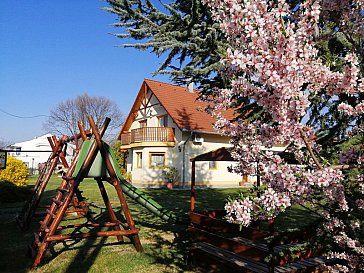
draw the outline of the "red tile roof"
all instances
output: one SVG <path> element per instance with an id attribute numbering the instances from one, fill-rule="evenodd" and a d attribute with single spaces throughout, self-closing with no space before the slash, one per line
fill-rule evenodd
<path id="1" fill-rule="evenodd" d="M 179 128 L 179 129 L 184 130 L 202 132 L 216 133 L 212 125 L 215 121 L 215 119 L 202 110 L 207 106 L 207 102 L 203 102 L 197 101 L 198 95 L 198 91 L 190 92 L 187 88 L 171 84 L 161 82 L 153 80 L 145 79 L 130 113 L 123 127 L 122 132 L 128 131 L 134 119 L 133 113 L 140 107 L 143 94 L 147 86 L 156 97 Z M 229 111 L 228 119 L 233 117 L 233 112 Z"/>

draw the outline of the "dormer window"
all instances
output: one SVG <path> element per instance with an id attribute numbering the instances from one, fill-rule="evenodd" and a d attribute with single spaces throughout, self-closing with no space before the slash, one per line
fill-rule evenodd
<path id="1" fill-rule="evenodd" d="M 162 116 L 158 116 L 158 126 L 161 127 L 168 127 L 168 116 L 166 115 L 160 115 Z"/>

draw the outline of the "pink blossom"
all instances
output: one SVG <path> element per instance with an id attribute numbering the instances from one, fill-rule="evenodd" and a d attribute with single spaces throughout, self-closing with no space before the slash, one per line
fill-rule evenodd
<path id="1" fill-rule="evenodd" d="M 355 115 L 357 113 L 355 108 L 350 105 L 349 105 L 345 103 L 340 103 L 338 107 L 338 110 L 343 113 L 350 116 L 351 115 Z"/>
<path id="2" fill-rule="evenodd" d="M 358 114 L 363 114 L 364 112 L 364 102 L 360 102 L 362 103 L 357 104 L 355 108 L 355 110 L 357 113 Z"/>
<path id="3" fill-rule="evenodd" d="M 357 199 L 356 202 L 357 207 L 362 210 L 364 210 L 364 200 L 362 199 Z"/>
<path id="4" fill-rule="evenodd" d="M 240 174 L 255 174 L 259 172 L 262 183 L 267 184 L 267 190 L 258 197 L 232 201 L 226 204 L 227 218 L 231 222 L 249 225 L 251 221 L 258 219 L 271 219 L 293 204 L 302 204 L 313 200 L 315 192 L 320 192 L 326 205 L 333 210 L 322 211 L 325 223 L 319 232 L 332 234 L 340 250 L 332 255 L 347 260 L 347 266 L 337 265 L 331 268 L 335 272 L 350 272 L 364 265 L 358 261 L 364 260 L 362 247 L 358 241 L 346 234 L 355 234 L 361 227 L 357 224 L 350 225 L 342 215 L 352 215 L 353 210 L 364 209 L 364 197 L 360 196 L 355 202 L 357 209 L 346 195 L 345 173 L 329 166 L 319 158 L 315 161 L 312 154 L 319 154 L 320 147 L 316 144 L 315 129 L 305 125 L 303 121 L 310 116 L 310 103 L 308 98 L 322 92 L 328 99 L 328 104 L 336 102 L 338 98 L 348 98 L 340 101 L 337 110 L 345 115 L 360 118 L 364 111 L 364 103 L 360 97 L 364 89 L 364 80 L 360 74 L 359 59 L 356 52 L 349 52 L 341 59 L 343 65 L 341 71 L 332 71 L 319 56 L 316 44 L 320 29 L 318 23 L 335 14 L 337 26 L 350 37 L 362 37 L 364 33 L 363 14 L 364 0 L 343 1 L 335 0 L 310 0 L 300 1 L 300 8 L 293 12 L 284 0 L 271 1 L 261 0 L 254 1 L 242 0 L 203 0 L 211 9 L 213 17 L 220 25 L 228 41 L 228 48 L 222 62 L 223 67 L 222 76 L 226 79 L 230 79 L 230 89 L 214 89 L 215 101 L 209 110 L 216 119 L 215 127 L 220 133 L 230 137 L 234 149 L 231 154 L 239 163 L 230 170 Z M 251 122 L 227 120 L 222 113 L 224 109 L 230 108 L 233 97 L 243 97 L 261 107 L 264 113 L 270 117 L 270 122 L 264 123 L 260 116 Z M 282 158 L 269 151 L 277 143 L 290 144 L 289 151 L 295 154 L 296 159 L 300 162 L 299 166 L 287 164 Z M 354 150 L 347 150 L 341 156 L 341 163 L 346 164 L 356 163 L 362 164 L 364 156 Z M 353 135 L 364 131 L 364 126 L 354 126 L 354 130 L 347 132 Z M 309 153 L 301 147 L 309 148 L 313 151 Z M 364 191 L 362 187 L 358 194 L 364 195 Z M 293 20 L 284 20 L 285 15 Z"/>

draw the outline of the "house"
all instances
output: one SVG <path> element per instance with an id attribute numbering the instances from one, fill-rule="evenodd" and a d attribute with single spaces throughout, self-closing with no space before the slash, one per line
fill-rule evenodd
<path id="1" fill-rule="evenodd" d="M 25 141 L 12 144 L 7 147 L 7 150 L 12 150 L 9 155 L 20 160 L 24 162 L 30 170 L 30 174 L 37 174 L 40 164 L 47 162 L 48 159 L 51 154 L 52 150 L 48 141 L 48 137 L 52 137 L 52 134 L 46 134 L 41 136 L 32 138 L 34 139 Z M 73 148 L 68 144 L 66 152 L 66 160 L 70 162 L 72 160 L 73 152 Z"/>
<path id="2" fill-rule="evenodd" d="M 121 142 L 121 149 L 127 153 L 126 170 L 132 174 L 132 183 L 140 186 L 153 187 L 164 185 L 166 181 L 163 177 L 162 170 L 169 165 L 178 168 L 179 178 L 178 184 L 184 186 L 190 185 L 191 179 L 191 166 L 190 159 L 198 155 L 223 147 L 229 147 L 229 137 L 218 134 L 213 128 L 214 119 L 203 110 L 207 103 L 197 101 L 198 93 L 192 89 L 153 80 L 145 79 L 142 84 L 138 94 L 118 137 Z M 197 186 L 212 186 L 225 187 L 238 186 L 242 179 L 239 175 L 227 172 L 227 167 L 235 163 L 231 161 L 210 161 L 206 162 L 196 162 L 196 172 L 195 177 Z M 233 117 L 232 111 L 225 114 Z"/>

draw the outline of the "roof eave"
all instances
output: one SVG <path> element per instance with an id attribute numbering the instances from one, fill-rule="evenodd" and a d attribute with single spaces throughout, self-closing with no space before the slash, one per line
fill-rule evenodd
<path id="1" fill-rule="evenodd" d="M 205 131 L 196 130 L 183 128 L 182 129 L 181 128 L 182 132 L 191 132 L 205 134 L 219 135 L 224 136 L 223 134 L 217 132 Z"/>
<path id="2" fill-rule="evenodd" d="M 117 139 L 120 140 L 121 138 L 122 133 L 129 130 L 134 120 L 134 117 L 133 117 L 136 107 L 137 109 L 139 105 L 140 107 L 140 100 L 138 100 L 141 96 L 145 90 L 146 81 L 144 79 L 139 91 L 131 109 L 125 121 L 119 134 Z"/>

